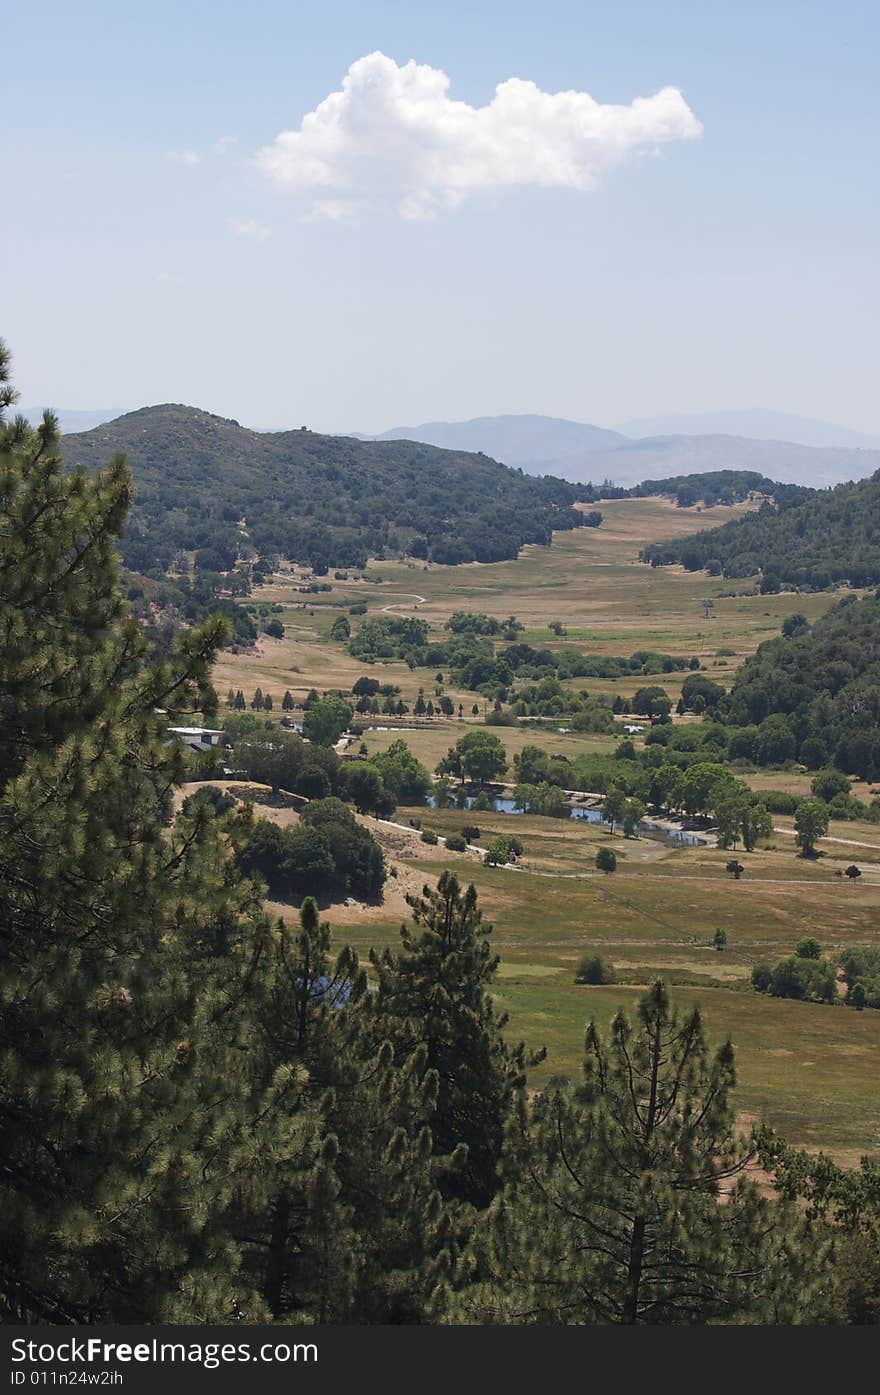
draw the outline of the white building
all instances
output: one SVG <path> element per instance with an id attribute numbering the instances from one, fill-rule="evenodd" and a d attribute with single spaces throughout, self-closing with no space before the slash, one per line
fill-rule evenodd
<path id="1" fill-rule="evenodd" d="M 170 727 L 168 730 L 170 735 L 177 738 L 195 752 L 203 753 L 209 750 L 218 748 L 226 744 L 224 740 L 225 734 L 222 730 L 207 729 L 200 727 Z"/>

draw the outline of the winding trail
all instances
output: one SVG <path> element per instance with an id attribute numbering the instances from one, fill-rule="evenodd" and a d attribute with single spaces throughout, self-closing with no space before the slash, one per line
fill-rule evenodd
<path id="1" fill-rule="evenodd" d="M 426 602 L 427 598 L 416 593 L 390 592 L 395 595 L 409 597 L 415 601 L 416 605 L 421 604 Z M 400 603 L 395 603 L 381 607 L 381 611 L 386 613 L 391 612 L 396 610 L 412 608 Z"/>

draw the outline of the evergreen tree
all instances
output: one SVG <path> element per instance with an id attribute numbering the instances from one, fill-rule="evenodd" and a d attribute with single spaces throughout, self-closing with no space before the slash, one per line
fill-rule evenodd
<path id="1" fill-rule="evenodd" d="M 378 1033 L 392 1043 L 398 1063 L 422 1045 L 427 1050 L 427 1067 L 438 1074 L 437 1101 L 431 1120 L 435 1154 L 450 1155 L 463 1143 L 468 1147 L 465 1165 L 445 1181 L 445 1193 L 485 1207 L 498 1187 L 496 1171 L 502 1145 L 504 1126 L 514 1092 L 524 1082 L 525 1047 L 509 1048 L 502 1035 L 508 1018 L 494 1009 L 490 990 L 499 962 L 488 946 L 492 927 L 483 921 L 473 884 L 463 893 L 455 875 L 445 870 L 435 891 L 425 886 L 422 898 L 408 897 L 414 924 L 401 926 L 402 953 L 371 954 L 379 979 L 374 1008 Z"/>
<path id="2" fill-rule="evenodd" d="M 547 1091 L 531 1112 L 523 1095 L 508 1132 L 505 1156 L 506 1189 L 485 1218 L 461 1280 L 477 1279 L 451 1312 L 486 1321 L 570 1323 L 676 1324 L 715 1321 L 797 1321 L 809 1285 L 804 1278 L 807 1260 L 812 1271 L 817 1255 L 805 1252 L 799 1223 L 784 1205 L 767 1202 L 741 1175 L 757 1145 L 737 1137 L 728 1095 L 734 1082 L 733 1052 L 729 1041 L 710 1058 L 698 1009 L 681 1018 L 671 1011 L 664 986 L 658 982 L 640 1002 L 636 1027 L 619 1011 L 605 1040 L 592 1022 L 586 1033 L 583 1083 L 578 1090 L 564 1083 Z M 722 1184 L 730 1188 L 723 1205 L 719 1201 Z"/>
<path id="3" fill-rule="evenodd" d="M 172 791 L 186 776 L 186 756 L 167 736 L 166 724 L 197 710 L 210 716 L 216 702 L 207 675 L 227 631 L 219 618 L 182 634 L 172 655 L 154 661 L 121 596 L 116 548 L 131 502 L 131 478 L 121 457 L 93 478 L 62 468 L 52 413 L 34 433 L 23 419 L 5 420 L 13 394 L 5 385 L 0 391 L 0 944 L 0 1096 L 4 1162 L 0 1177 L 0 1304 L 7 1321 L 52 1323 L 222 1321 L 235 1310 L 259 1318 L 264 1311 L 247 1284 L 237 1280 L 238 1255 L 225 1219 L 236 1188 L 266 1152 L 289 1160 L 301 1146 L 287 1109 L 300 1084 L 289 1072 L 265 1077 L 248 1050 L 249 1023 L 261 1015 L 269 988 L 264 967 L 269 928 L 249 885 L 234 877 L 221 827 L 204 801 L 169 827 Z M 0 381 L 6 382 L 8 357 L 1 352 Z"/>
<path id="4" fill-rule="evenodd" d="M 246 709 L 246 700 L 244 696 L 243 691 L 240 689 L 235 692 L 234 706 L 235 710 L 242 711 Z"/>
<path id="5" fill-rule="evenodd" d="M 457 1224 L 436 1189 L 439 1173 L 458 1165 L 461 1157 L 434 1159 L 428 1120 L 436 1098 L 438 1076 L 426 1069 L 426 1050 L 415 1051 L 401 1067 L 395 1066 L 390 1044 L 374 1045 L 363 974 L 353 951 L 346 947 L 333 962 L 329 924 L 321 921 L 314 899 L 304 899 L 296 932 L 279 922 L 275 950 L 279 967 L 274 995 L 261 1025 L 257 1050 L 264 1054 L 267 1074 L 286 1067 L 307 1072 L 305 1097 L 299 1106 L 310 1129 L 310 1149 L 301 1151 L 296 1168 L 284 1161 L 255 1180 L 237 1221 L 249 1264 L 274 1319 L 331 1322 L 403 1322 L 424 1320 L 431 1292 L 457 1252 Z"/>
<path id="6" fill-rule="evenodd" d="M 262 710 L 264 703 L 263 694 L 261 688 L 257 687 L 251 702 L 251 706 L 252 710 L 257 711 Z"/>
<path id="7" fill-rule="evenodd" d="M 818 1275 L 818 1290 L 811 1303 L 805 1304 L 804 1321 L 866 1325 L 880 1325 L 880 1161 L 866 1156 L 861 1158 L 859 1168 L 842 1168 L 824 1153 L 815 1154 L 793 1148 L 767 1127 L 759 1131 L 761 1164 L 768 1170 L 782 1195 L 800 1205 L 820 1244 L 830 1236 L 834 1249 L 834 1263 Z"/>
<path id="8" fill-rule="evenodd" d="M 286 713 L 294 709 L 294 701 L 292 695 L 289 690 L 286 690 L 282 702 L 282 708 Z"/>

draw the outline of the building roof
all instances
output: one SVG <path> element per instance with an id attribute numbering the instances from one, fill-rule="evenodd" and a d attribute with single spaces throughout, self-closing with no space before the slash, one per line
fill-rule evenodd
<path id="1" fill-rule="evenodd" d="M 210 735 L 218 736 L 223 734 L 222 729 L 209 729 L 201 727 L 169 727 L 168 730 L 172 733 L 176 735 L 196 737 L 202 737 Z"/>

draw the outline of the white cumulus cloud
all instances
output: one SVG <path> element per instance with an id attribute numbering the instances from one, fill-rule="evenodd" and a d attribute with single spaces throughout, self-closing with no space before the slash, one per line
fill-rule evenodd
<path id="1" fill-rule="evenodd" d="M 175 163 L 189 166 L 193 166 L 200 163 L 200 156 L 196 151 L 189 149 L 184 150 L 172 151 L 167 152 L 167 158 Z"/>
<path id="2" fill-rule="evenodd" d="M 676 87 L 665 87 L 652 96 L 635 98 L 629 105 L 602 104 L 583 91 L 544 92 L 533 82 L 513 77 L 499 84 L 490 103 L 478 108 L 449 97 L 450 80 L 443 71 L 411 60 L 402 66 L 379 51 L 353 62 L 339 90 L 331 93 L 303 118 L 298 129 L 284 131 L 256 154 L 257 165 L 278 185 L 310 197 L 314 211 L 338 216 L 366 203 L 392 203 L 405 218 L 431 217 L 444 208 L 455 208 L 471 195 L 526 186 L 592 191 L 604 175 L 636 153 L 700 135 L 703 128 Z"/>

